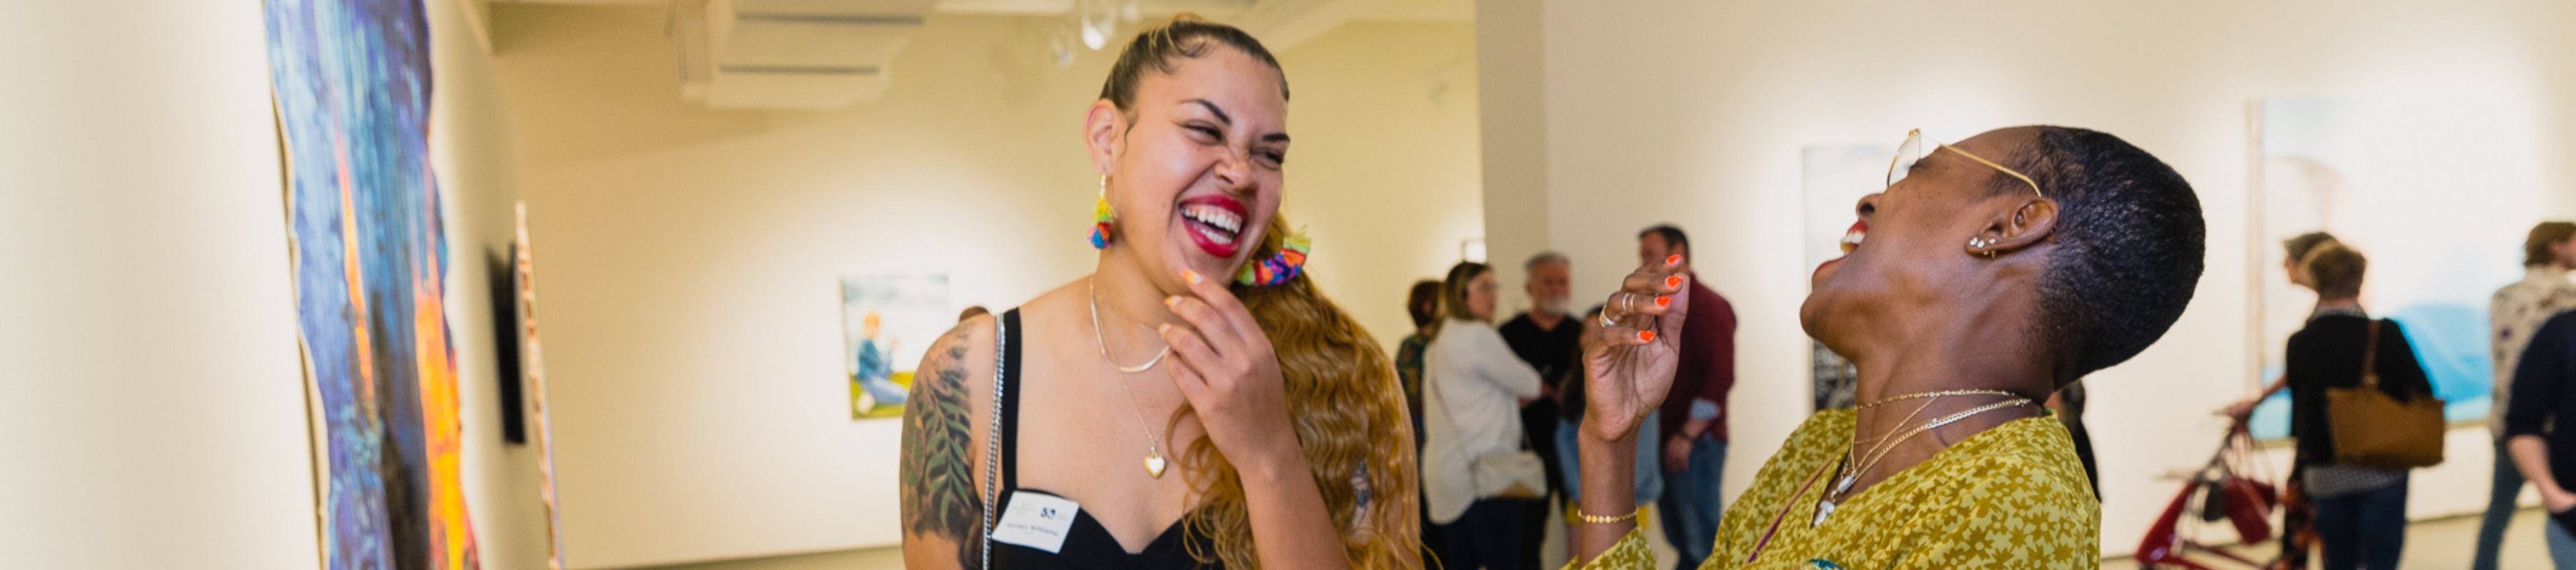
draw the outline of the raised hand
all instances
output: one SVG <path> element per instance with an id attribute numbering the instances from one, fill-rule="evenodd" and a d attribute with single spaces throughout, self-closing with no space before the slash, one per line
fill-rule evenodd
<path id="1" fill-rule="evenodd" d="M 1620 290 L 1609 297 L 1600 318 L 1605 321 L 1584 354 L 1587 406 L 1583 429 L 1587 435 L 1606 441 L 1623 440 L 1634 433 L 1641 421 L 1660 406 L 1670 390 L 1679 359 L 1679 338 L 1688 307 L 1688 276 L 1682 273 L 1679 256 L 1672 256 L 1658 266 L 1641 267 L 1624 279 Z"/>
<path id="2" fill-rule="evenodd" d="M 1172 311 L 1190 326 L 1164 326 L 1160 332 L 1178 361 L 1167 369 L 1214 445 L 1241 469 L 1251 462 L 1292 458 L 1303 460 L 1289 415 L 1283 377 L 1271 343 L 1249 312 L 1222 284 L 1191 272 L 1183 274 L 1190 293 L 1165 299 Z"/>

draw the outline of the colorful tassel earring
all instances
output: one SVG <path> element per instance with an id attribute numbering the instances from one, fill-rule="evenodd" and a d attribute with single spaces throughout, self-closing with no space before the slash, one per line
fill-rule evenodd
<path id="1" fill-rule="evenodd" d="M 1287 282 L 1299 276 L 1311 250 L 1311 240 L 1302 228 L 1284 238 L 1279 255 L 1246 266 L 1238 277 L 1238 283 L 1253 286 L 1276 286 Z"/>
<path id="2" fill-rule="evenodd" d="M 1089 234 L 1089 241 L 1094 249 L 1105 249 L 1109 244 L 1109 233 L 1112 229 L 1112 223 L 1115 217 L 1114 211 L 1106 198 L 1105 192 L 1106 186 L 1106 178 L 1104 175 L 1101 179 L 1101 188 L 1095 205 L 1094 222 Z"/>

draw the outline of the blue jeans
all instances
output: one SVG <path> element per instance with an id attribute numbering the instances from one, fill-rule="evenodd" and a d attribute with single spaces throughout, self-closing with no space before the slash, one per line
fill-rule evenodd
<path id="1" fill-rule="evenodd" d="M 2554 520 L 2547 521 L 2545 532 L 2546 539 L 2554 568 L 2560 570 L 2576 570 L 2576 535 L 2571 535 L 2570 530 Z"/>
<path id="2" fill-rule="evenodd" d="M 1637 432 L 1638 446 L 1634 487 L 1634 501 L 1639 507 L 1657 502 L 1663 494 L 1664 481 L 1661 464 L 1658 412 L 1653 412 L 1643 421 Z M 1558 460 L 1562 466 L 1566 482 L 1566 496 L 1569 503 L 1579 504 L 1581 487 L 1578 439 L 1580 427 L 1577 421 L 1560 420 L 1556 433 Z"/>
<path id="3" fill-rule="evenodd" d="M 1722 478 L 1726 444 L 1704 435 L 1694 442 L 1687 465 L 1678 472 L 1666 474 L 1665 494 L 1659 502 L 1660 510 L 1665 514 L 1664 529 L 1667 539 L 1679 552 L 1677 569 L 1697 569 L 1713 550 L 1716 530 L 1722 513 Z"/>
<path id="4" fill-rule="evenodd" d="M 2499 439 L 2496 443 L 2493 482 L 2491 488 L 2490 500 L 2481 523 L 2471 570 L 2496 570 L 2498 555 L 2513 516 L 2519 507 L 2518 498 L 2526 482 L 2512 460 L 2506 444 Z"/>
<path id="5" fill-rule="evenodd" d="M 2394 570 L 2400 560 L 2406 529 L 2405 509 L 2410 481 L 2402 480 L 2397 483 L 2370 490 L 2332 497 L 2314 498 L 2315 525 L 2321 541 L 2324 570 Z"/>

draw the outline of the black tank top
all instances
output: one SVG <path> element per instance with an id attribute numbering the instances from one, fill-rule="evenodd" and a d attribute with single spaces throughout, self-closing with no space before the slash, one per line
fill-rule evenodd
<path id="1" fill-rule="evenodd" d="M 1001 542 L 990 543 L 991 568 L 1010 570 L 1099 569 L 1222 569 L 1222 562 L 1201 565 L 1189 552 L 1194 547 L 1201 552 L 1214 553 L 1212 540 L 1183 531 L 1183 523 L 1176 521 L 1137 553 L 1129 553 L 1085 506 L 1075 517 L 1058 552 L 1052 553 L 1031 547 Z M 1040 489 L 1019 487 L 1016 475 L 1021 354 L 1022 342 L 1018 309 L 1004 313 L 997 324 L 1002 360 L 999 369 L 999 473 L 1001 480 L 999 500 L 989 508 L 997 518 L 1013 496 L 1024 493 L 1063 497 Z"/>

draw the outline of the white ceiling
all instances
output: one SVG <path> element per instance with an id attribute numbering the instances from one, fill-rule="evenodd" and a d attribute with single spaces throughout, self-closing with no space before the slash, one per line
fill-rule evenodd
<path id="1" fill-rule="evenodd" d="M 1467 22 L 1473 19 L 1473 0 L 1384 0 L 1383 5 L 1356 18 L 1364 20 L 1434 21 Z M 940 0 L 936 10 L 941 13 L 974 14 L 1061 15 L 1071 12 L 1075 0 Z M 1251 4 L 1254 0 L 1146 0 L 1147 11 L 1165 13 L 1184 11 L 1203 12 L 1236 12 Z M 669 5 L 672 0 L 480 0 L 488 4 L 632 5 Z"/>
<path id="2" fill-rule="evenodd" d="M 757 109 L 831 109 L 874 100 L 895 80 L 888 65 L 906 42 L 926 24 L 924 15 L 939 14 L 1074 18 L 1078 0 L 469 0 L 469 19 L 488 49 L 488 5 L 508 3 L 612 6 L 665 6 L 672 12 L 672 48 L 683 73 L 678 97 L 715 107 Z M 1138 0 L 1131 17 L 1155 19 L 1186 11 L 1243 27 L 1274 49 L 1285 50 L 1353 21 L 1473 22 L 1472 0 Z"/>

